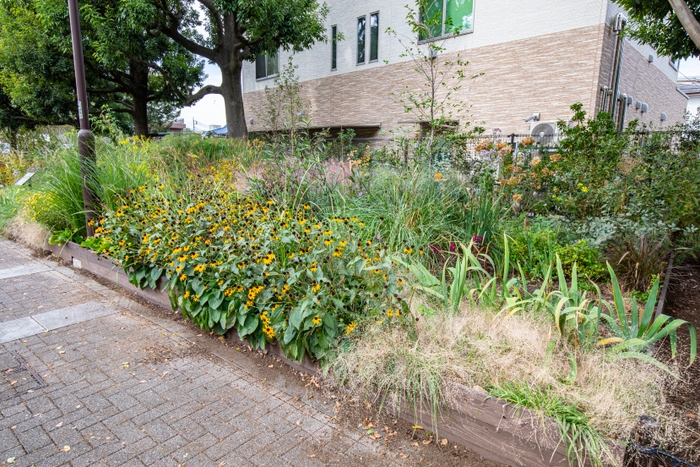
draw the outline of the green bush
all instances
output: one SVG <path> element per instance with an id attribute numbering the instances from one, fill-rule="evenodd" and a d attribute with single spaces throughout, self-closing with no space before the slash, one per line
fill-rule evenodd
<path id="1" fill-rule="evenodd" d="M 306 354 L 322 359 L 341 336 L 351 333 L 355 326 L 367 321 L 380 323 L 403 318 L 406 305 L 398 296 L 400 285 L 393 271 L 392 257 L 373 241 L 362 241 L 365 224 L 356 218 L 315 219 L 308 205 L 292 211 L 271 201 L 260 203 L 249 197 L 240 197 L 225 188 L 217 189 L 213 175 L 172 193 L 150 185 L 122 198 L 122 207 L 106 215 L 97 229 L 101 250 L 117 260 L 129 274 L 130 280 L 137 285 L 155 287 L 158 279 L 165 275 L 173 306 L 203 329 L 211 329 L 221 334 L 232 327 L 258 349 L 270 342 L 278 342 L 290 358 L 300 359 Z"/>

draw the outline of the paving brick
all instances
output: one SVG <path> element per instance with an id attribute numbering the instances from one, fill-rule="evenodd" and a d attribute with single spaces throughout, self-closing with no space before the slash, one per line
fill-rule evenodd
<path id="1" fill-rule="evenodd" d="M 47 387 L 0 404 L 0 458 L 17 457 L 17 465 L 56 466 L 146 466 L 172 467 L 180 465 L 246 467 L 256 465 L 313 467 L 319 460 L 307 456 L 308 447 L 329 444 L 331 434 L 335 448 L 323 453 L 332 465 L 359 465 L 340 451 L 352 450 L 369 465 L 384 465 L 371 446 L 357 442 L 357 435 L 352 429 L 341 426 L 314 407 L 220 359 L 189 351 L 192 343 L 129 311 L 142 310 L 141 306 L 66 269 L 43 261 L 52 271 L 21 276 L 22 280 L 0 280 L 0 309 L 5 295 L 15 300 L 22 297 L 22 289 L 37 281 L 30 293 L 43 296 L 44 305 L 37 302 L 36 309 L 19 310 L 29 314 L 50 309 L 50 294 L 44 294 L 36 284 L 60 284 L 61 290 L 76 291 L 77 301 L 112 300 L 127 311 L 78 323 L 0 345 L 0 350 L 15 350 L 47 381 Z M 39 260 L 19 254 L 26 265 Z M 0 253 L 8 248 L 6 242 L 0 241 Z M 63 446 L 71 446 L 68 452 L 62 451 Z"/>

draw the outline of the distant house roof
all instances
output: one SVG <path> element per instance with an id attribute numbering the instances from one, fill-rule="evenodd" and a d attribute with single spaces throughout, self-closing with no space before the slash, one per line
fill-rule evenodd
<path id="1" fill-rule="evenodd" d="M 686 82 L 679 82 L 677 86 L 679 91 L 683 93 L 688 96 L 695 95 L 700 95 L 700 82 L 696 81 L 690 81 Z"/>
<path id="2" fill-rule="evenodd" d="M 181 132 L 186 128 L 186 124 L 184 123 L 176 122 L 172 122 L 170 126 L 168 131 L 173 132 Z"/>

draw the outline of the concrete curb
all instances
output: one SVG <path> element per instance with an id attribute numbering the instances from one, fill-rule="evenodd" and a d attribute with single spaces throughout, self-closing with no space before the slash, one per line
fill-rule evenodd
<path id="1" fill-rule="evenodd" d="M 450 382 L 446 384 L 445 393 L 448 409 L 444 414 L 438 414 L 436 425 L 428 406 L 412 407 L 404 406 L 395 412 L 403 419 L 411 423 L 419 424 L 429 431 L 439 433 L 440 437 L 464 446 L 491 460 L 518 467 L 539 467 L 546 466 L 567 467 L 566 446 L 560 440 L 556 423 L 551 419 L 542 420 L 537 414 L 457 383 Z M 122 288 L 164 308 L 171 309 L 171 304 L 167 292 L 161 290 L 165 282 L 160 283 L 159 290 L 147 289 L 142 290 L 129 283 L 127 275 L 111 259 L 100 256 L 70 241 L 63 246 L 46 245 L 46 249 L 76 267 L 84 269 L 117 285 Z M 295 369 L 312 375 L 321 373 L 319 364 L 306 357 L 301 363 L 286 358 L 279 345 L 269 345 L 266 353 L 273 355 Z M 618 465 L 622 465 L 625 454 L 625 445 L 611 440 L 608 445 Z M 225 335 L 229 339 L 243 342 L 232 329 Z"/>

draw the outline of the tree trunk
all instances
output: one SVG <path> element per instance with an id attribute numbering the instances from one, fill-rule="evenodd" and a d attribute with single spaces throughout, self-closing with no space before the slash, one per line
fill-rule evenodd
<path id="1" fill-rule="evenodd" d="M 148 136 L 148 113 L 147 109 L 148 99 L 148 73 L 149 71 L 147 66 L 131 58 L 129 67 L 132 84 L 133 109 L 132 114 L 134 125 L 134 134 L 137 136 Z"/>
<path id="2" fill-rule="evenodd" d="M 243 103 L 241 79 L 242 63 L 235 58 L 233 58 L 234 63 L 229 66 L 219 64 L 222 71 L 222 78 L 221 91 L 224 101 L 226 115 L 227 133 L 227 137 L 243 139 L 247 138 L 247 128 Z"/>
<path id="3" fill-rule="evenodd" d="M 668 0 L 680 22 L 687 33 L 697 48 L 700 50 L 700 24 L 684 0 Z"/>

